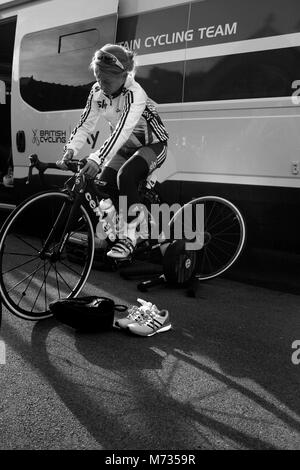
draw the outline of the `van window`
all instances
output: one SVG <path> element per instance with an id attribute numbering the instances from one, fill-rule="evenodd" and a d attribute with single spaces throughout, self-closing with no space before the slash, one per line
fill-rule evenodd
<path id="1" fill-rule="evenodd" d="M 58 53 L 62 53 L 69 52 L 89 48 L 96 45 L 99 40 L 99 33 L 97 29 L 90 29 L 90 30 L 67 34 L 60 36 L 59 39 Z"/>
<path id="2" fill-rule="evenodd" d="M 292 82 L 300 77 L 300 47 L 261 51 L 240 54 L 191 60 L 187 62 L 186 69 L 184 101 L 188 102 L 197 101 L 226 100 L 260 98 L 283 97 L 292 96 Z"/>
<path id="3" fill-rule="evenodd" d="M 84 108 L 90 89 L 95 80 L 92 71 L 88 68 L 94 52 L 105 44 L 112 41 L 114 36 L 116 17 L 113 15 L 102 18 L 98 18 L 37 32 L 24 36 L 21 44 L 20 59 L 20 93 L 25 102 L 39 111 L 52 111 Z"/>
<path id="4" fill-rule="evenodd" d="M 184 102 L 199 101 L 226 100 L 260 98 L 287 97 L 292 94 L 292 83 L 300 77 L 299 47 L 273 48 L 263 50 L 264 38 L 275 38 L 281 36 L 298 33 L 300 12 L 299 0 L 263 0 L 244 0 L 242 8 L 240 0 L 213 0 L 211 1 L 195 2 L 191 3 L 191 11 L 189 23 L 189 29 L 197 32 L 194 41 L 187 43 L 187 48 L 198 48 L 200 56 L 203 47 L 231 42 L 236 44 L 236 53 L 229 55 L 221 55 L 201 58 L 186 61 L 186 68 L 184 92 Z M 239 41 L 243 43 L 249 40 L 249 44 L 254 43 L 252 52 L 239 52 Z"/>
<path id="5" fill-rule="evenodd" d="M 299 29 L 299 15 L 300 9 L 298 0 L 223 0 L 209 0 L 203 1 L 192 2 L 189 23 L 189 28 L 195 32 L 194 41 L 188 42 L 187 47 L 207 46 L 230 42 L 240 41 L 270 37 L 274 37 L 286 34 L 298 33 Z"/>
<path id="6" fill-rule="evenodd" d="M 147 93 L 149 97 L 158 103 L 173 103 L 182 101 L 182 94 L 184 67 L 184 61 L 179 62 L 174 62 L 143 66 L 137 68 L 136 77 L 136 81 L 140 83 Z"/>

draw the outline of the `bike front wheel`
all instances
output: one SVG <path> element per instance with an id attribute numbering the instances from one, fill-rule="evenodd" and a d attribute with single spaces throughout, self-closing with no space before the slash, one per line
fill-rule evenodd
<path id="1" fill-rule="evenodd" d="M 68 195 L 58 191 L 49 191 L 34 196 L 25 201 L 12 212 L 4 224 L 0 232 L 0 291 L 3 302 L 10 312 L 24 319 L 31 320 L 38 320 L 46 318 L 52 315 L 49 309 L 49 303 L 62 298 L 68 298 L 77 296 L 87 280 L 92 266 L 94 254 L 94 234 L 92 222 L 84 206 L 80 205 L 70 222 L 69 217 L 72 210 L 73 204 Z M 83 241 L 80 263 L 74 262 L 68 254 L 68 242 L 75 238 L 78 242 L 78 233 Z"/>
<path id="2" fill-rule="evenodd" d="M 182 207 L 175 213 L 170 222 L 170 227 L 173 238 L 180 237 L 184 238 L 189 242 L 187 247 L 192 250 L 197 250 L 197 265 L 195 276 L 200 280 L 206 280 L 220 275 L 230 268 L 240 255 L 244 247 L 246 236 L 246 229 L 244 220 L 242 215 L 238 208 L 231 202 L 223 198 L 215 196 L 203 196 L 189 202 Z"/>

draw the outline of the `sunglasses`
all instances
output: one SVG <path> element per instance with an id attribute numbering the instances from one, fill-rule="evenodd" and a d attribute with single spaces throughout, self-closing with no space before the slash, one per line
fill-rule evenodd
<path id="1" fill-rule="evenodd" d="M 125 70 L 125 69 L 122 63 L 112 54 L 108 52 L 104 51 L 100 51 L 99 55 L 98 56 L 98 60 L 99 60 L 105 64 L 108 65 L 115 65 L 119 67 L 120 69 Z"/>

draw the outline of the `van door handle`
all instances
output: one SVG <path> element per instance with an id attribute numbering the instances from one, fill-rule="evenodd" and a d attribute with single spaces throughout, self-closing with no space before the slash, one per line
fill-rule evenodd
<path id="1" fill-rule="evenodd" d="M 19 130 L 16 135 L 16 143 L 18 152 L 25 152 L 26 142 L 25 133 L 23 130 Z"/>

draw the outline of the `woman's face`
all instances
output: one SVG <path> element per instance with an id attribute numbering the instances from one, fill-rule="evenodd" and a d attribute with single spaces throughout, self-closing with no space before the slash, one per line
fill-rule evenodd
<path id="1" fill-rule="evenodd" d="M 98 82 L 101 88 L 106 95 L 111 95 L 118 91 L 122 86 L 125 83 L 126 77 L 124 74 L 115 74 L 101 71 L 97 71 L 97 73 L 95 74 L 97 82 Z"/>

